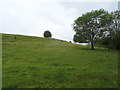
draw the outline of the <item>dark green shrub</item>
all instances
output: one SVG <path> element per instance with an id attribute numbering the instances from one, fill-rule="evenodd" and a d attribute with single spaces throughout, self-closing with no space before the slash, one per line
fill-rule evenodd
<path id="1" fill-rule="evenodd" d="M 44 32 L 44 37 L 48 37 L 46 38 L 52 37 L 52 36 L 51 32 L 47 30 L 47 31 Z"/>

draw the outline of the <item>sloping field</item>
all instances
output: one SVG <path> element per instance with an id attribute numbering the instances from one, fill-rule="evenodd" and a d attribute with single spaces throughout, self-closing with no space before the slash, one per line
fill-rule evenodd
<path id="1" fill-rule="evenodd" d="M 2 72 L 3 78 L 3 88 L 115 88 L 117 87 L 118 71 L 118 55 L 117 51 L 104 49 L 105 48 L 96 48 L 96 50 L 90 50 L 90 48 L 86 46 L 82 46 L 63 41 L 54 39 L 36 37 L 28 36 L 17 35 L 17 39 L 14 38 L 14 35 L 8 34 L 3 34 L 2 37 L 3 38 L 2 45 L 3 45 L 2 50 L 2 66 L 3 74 Z"/>

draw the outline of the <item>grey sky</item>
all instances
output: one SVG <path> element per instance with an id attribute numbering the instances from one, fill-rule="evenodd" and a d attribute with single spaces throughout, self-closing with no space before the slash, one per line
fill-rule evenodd
<path id="1" fill-rule="evenodd" d="M 94 10 L 102 8 L 110 12 L 118 9 L 118 2 L 37 2 L 31 1 L 33 2 L 26 1 L 25 3 L 24 1 L 20 2 L 14 2 L 16 1 L 8 2 L 0 2 L 0 32 L 5 33 L 11 33 L 27 35 L 43 37 L 43 34 L 45 30 L 50 30 L 52 34 L 53 39 L 54 38 L 66 40 L 68 41 L 73 39 L 73 36 L 75 32 L 73 31 L 71 26 L 76 18 L 80 16 L 84 13 Z"/>

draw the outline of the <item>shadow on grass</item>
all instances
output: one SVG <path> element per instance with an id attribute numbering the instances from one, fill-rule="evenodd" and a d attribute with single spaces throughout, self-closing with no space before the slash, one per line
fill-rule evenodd
<path id="1" fill-rule="evenodd" d="M 94 50 L 91 49 L 91 46 L 88 46 L 78 45 L 77 44 L 76 49 L 87 50 L 96 52 L 94 51 L 104 51 L 102 52 L 107 51 L 116 51 L 118 50 L 104 48 L 102 47 L 94 47 Z M 119 50 L 118 52 L 120 52 Z"/>

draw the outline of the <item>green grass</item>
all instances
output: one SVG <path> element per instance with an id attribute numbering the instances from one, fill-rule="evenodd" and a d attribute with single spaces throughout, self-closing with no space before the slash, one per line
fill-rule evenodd
<path id="1" fill-rule="evenodd" d="M 117 51 L 112 50 L 108 50 L 104 48 L 97 48 L 94 50 L 90 50 L 90 47 L 78 45 L 63 41 L 55 39 L 47 38 L 43 38 L 28 36 L 17 35 L 17 39 L 14 39 L 13 35 L 7 34 L 3 34 L 2 37 L 3 41 L 2 42 L 3 47 L 2 48 L 2 56 L 3 82 L 3 88 L 117 88 L 118 74 L 118 55 Z"/>

